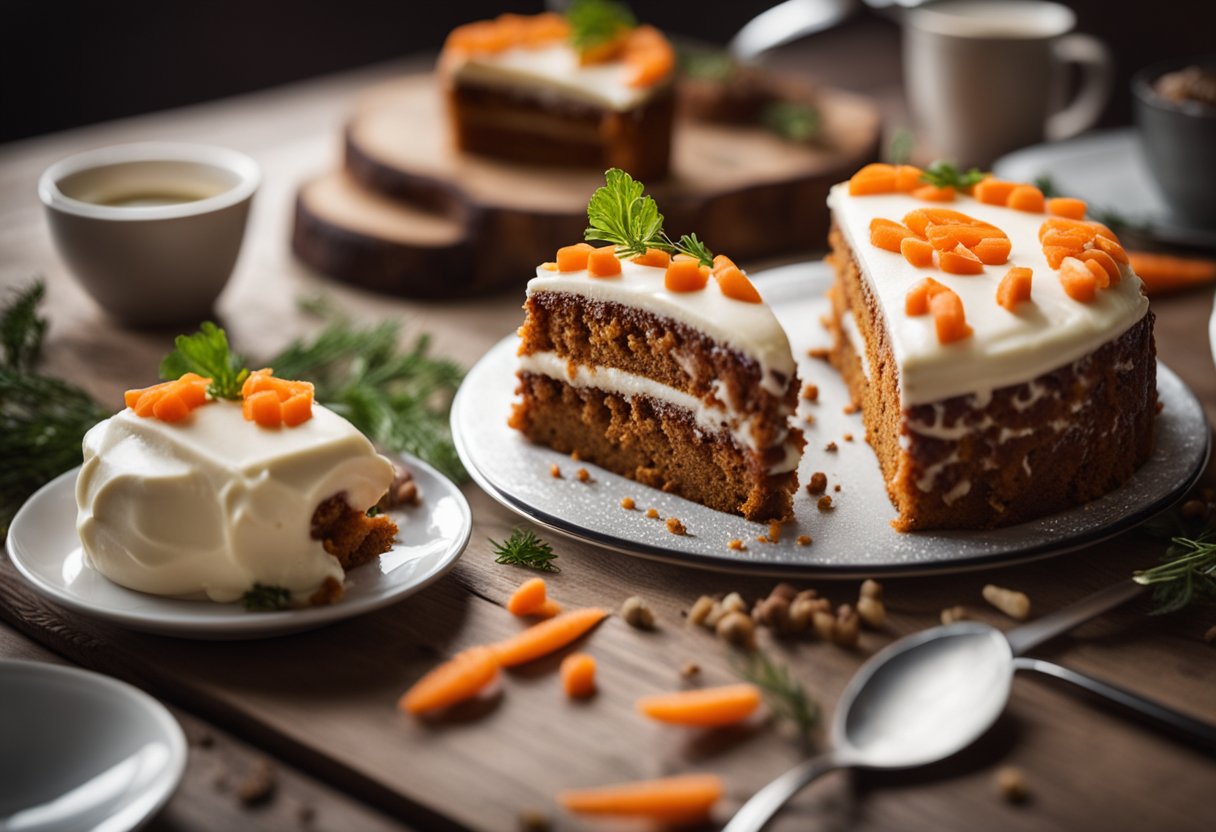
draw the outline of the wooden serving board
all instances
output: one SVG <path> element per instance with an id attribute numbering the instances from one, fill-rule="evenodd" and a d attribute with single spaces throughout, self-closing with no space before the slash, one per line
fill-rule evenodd
<path id="1" fill-rule="evenodd" d="M 303 184 L 298 194 L 292 248 L 308 265 L 335 278 L 377 290 L 415 297 L 459 296 L 524 283 L 560 247 L 582 239 L 588 197 L 604 181 L 600 171 L 540 167 L 460 153 L 451 148 L 439 86 L 431 73 L 389 81 L 362 94 L 345 129 L 345 174 L 331 173 Z M 682 120 L 677 123 L 671 177 L 646 184 L 664 212 L 669 234 L 695 232 L 713 248 L 742 261 L 822 247 L 828 227 L 827 190 L 876 155 L 880 116 L 865 98 L 833 90 L 802 92 L 821 114 L 823 139 L 815 145 L 789 142 L 762 128 Z"/>

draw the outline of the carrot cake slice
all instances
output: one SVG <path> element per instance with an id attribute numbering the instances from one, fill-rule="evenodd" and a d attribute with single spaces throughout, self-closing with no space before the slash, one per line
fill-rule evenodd
<path id="1" fill-rule="evenodd" d="M 558 250 L 556 261 L 542 265 L 527 286 L 526 319 L 520 330 L 519 400 L 509 422 L 531 440 L 594 463 L 642 483 L 754 521 L 788 518 L 804 439 L 791 422 L 799 388 L 795 365 L 784 330 L 743 272 L 722 254 L 715 257 L 692 235 L 673 243 L 661 231 L 662 217 L 639 185 L 620 171 L 608 171 L 608 185 L 591 200 L 587 238 L 611 242 L 597 249 L 583 242 Z"/>
<path id="2" fill-rule="evenodd" d="M 577 0 L 564 16 L 551 13 L 529 16 L 509 14 L 460 26 L 449 35 L 439 59 L 438 72 L 445 93 L 455 145 L 461 151 L 538 164 L 595 168 L 621 167 L 642 178 L 660 178 L 668 173 L 675 100 L 674 90 L 675 58 L 670 42 L 654 27 L 638 25 L 625 6 L 606 0 Z"/>
<path id="3" fill-rule="evenodd" d="M 870 165 L 830 191 L 832 219 L 830 262 L 837 272 L 832 291 L 833 363 L 840 369 L 863 416 L 868 440 L 877 454 L 901 530 L 1003 526 L 1050 514 L 1098 497 L 1124 484 L 1151 453 L 1157 400 L 1153 317 L 1140 282 L 1113 232 L 1085 217 L 1086 205 L 1075 199 L 1046 199 L 1035 186 L 987 178 L 966 182 L 948 167 L 924 172 L 909 166 Z"/>

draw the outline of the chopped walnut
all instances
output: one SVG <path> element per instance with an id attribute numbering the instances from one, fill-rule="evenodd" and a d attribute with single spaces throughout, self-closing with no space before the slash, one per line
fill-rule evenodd
<path id="1" fill-rule="evenodd" d="M 816 420 L 813 414 L 805 414 L 804 420 L 807 425 L 812 426 L 816 424 Z"/>
<path id="2" fill-rule="evenodd" d="M 749 649 L 755 647 L 755 627 L 753 621 L 745 612 L 730 612 L 717 622 L 715 630 L 718 637 L 733 645 Z"/>
<path id="3" fill-rule="evenodd" d="M 983 587 L 982 596 L 988 603 L 1015 620 L 1025 620 L 1030 614 L 1030 601 L 1027 595 L 1021 592 L 989 584 Z"/>
<path id="4" fill-rule="evenodd" d="M 841 486 L 839 483 L 835 484 L 833 490 L 838 493 L 841 491 Z"/>
<path id="5" fill-rule="evenodd" d="M 580 461 L 581 457 L 578 451 L 577 450 L 570 452 L 570 459 L 573 461 Z"/>
<path id="6" fill-rule="evenodd" d="M 767 535 L 759 535 L 756 539 L 757 542 L 766 544 L 771 542 Z"/>
<path id="7" fill-rule="evenodd" d="M 632 627 L 645 630 L 652 630 L 655 626 L 655 616 L 642 597 L 634 595 L 626 599 L 621 608 L 620 613 L 623 620 Z"/>
<path id="8" fill-rule="evenodd" d="M 825 492 L 827 487 L 827 479 L 825 473 L 817 471 L 813 473 L 809 482 L 806 487 L 809 493 L 815 495 L 821 494 Z"/>
<path id="9" fill-rule="evenodd" d="M 842 604 L 837 610 L 833 640 L 836 644 L 847 647 L 854 647 L 858 643 L 860 631 L 860 616 L 850 605 Z"/>
<path id="10" fill-rule="evenodd" d="M 704 625 L 717 603 L 713 597 L 706 595 L 701 595 L 688 612 L 688 620 L 691 624 L 698 625 Z"/>
<path id="11" fill-rule="evenodd" d="M 629 510 L 634 510 L 636 506 L 635 502 L 632 497 L 625 496 L 620 501 L 620 505 L 622 509 Z"/>
<path id="12" fill-rule="evenodd" d="M 996 773 L 995 782 L 998 792 L 1006 801 L 1016 804 L 1024 803 L 1029 797 L 1029 793 L 1022 770 L 1012 766 L 1001 767 Z"/>
<path id="13" fill-rule="evenodd" d="M 682 536 L 686 534 L 686 528 L 680 520 L 674 517 L 670 517 L 666 519 L 665 524 L 668 531 L 673 535 Z"/>
<path id="14" fill-rule="evenodd" d="M 769 597 L 758 602 L 753 611 L 753 618 L 761 624 L 770 628 L 778 633 L 786 633 L 790 631 L 790 611 L 791 603 L 789 599 L 783 596 L 771 595 Z"/>

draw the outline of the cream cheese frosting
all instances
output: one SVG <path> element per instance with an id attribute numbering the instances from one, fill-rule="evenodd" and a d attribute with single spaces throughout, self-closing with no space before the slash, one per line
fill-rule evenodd
<path id="1" fill-rule="evenodd" d="M 995 389 L 1022 383 L 1080 359 L 1128 330 L 1146 314 L 1148 306 L 1139 278 L 1124 264 L 1120 284 L 1099 292 L 1091 303 L 1080 303 L 1067 296 L 1044 254 L 1037 234 L 1047 215 L 981 203 L 964 195 L 946 206 L 1003 229 L 1013 245 L 1006 265 L 984 267 L 983 274 L 968 276 L 948 274 L 934 268 L 915 268 L 900 255 L 870 244 L 869 222 L 878 217 L 900 222 L 909 211 L 934 205 L 901 193 L 850 197 L 846 183 L 833 187 L 827 201 L 886 320 L 892 353 L 900 374 L 900 392 L 904 407 L 971 393 L 982 400 Z M 928 275 L 958 293 L 974 332 L 970 338 L 944 345 L 937 341 L 932 316 L 907 316 L 903 310 L 908 289 Z M 1032 268 L 1032 302 L 1019 305 L 1016 314 L 998 305 L 995 298 L 998 282 L 1013 265 Z"/>
<path id="2" fill-rule="evenodd" d="M 329 578 L 343 581 L 343 568 L 310 534 L 312 513 L 321 502 L 341 492 L 353 507 L 370 507 L 385 493 L 394 476 L 393 467 L 352 424 L 334 412 L 314 403 L 312 418 L 297 427 L 269 431 L 243 419 L 240 402 L 217 401 L 198 408 L 184 422 L 172 423 L 137 416 L 129 408 L 97 424 L 83 438 L 84 461 L 76 484 L 77 527 L 87 562 L 108 578 L 125 587 L 157 595 L 199 596 L 222 603 L 237 600 L 256 583 L 285 588 L 305 598 Z"/>
<path id="3" fill-rule="evenodd" d="M 547 46 L 510 48 L 496 53 L 446 53 L 443 58 L 445 68 L 455 80 L 500 87 L 514 87 L 525 86 L 583 100 L 600 106 L 619 111 L 632 110 L 665 85 L 638 87 L 629 85 L 635 69 L 620 60 L 580 66 L 577 53 L 566 43 L 556 43 Z"/>

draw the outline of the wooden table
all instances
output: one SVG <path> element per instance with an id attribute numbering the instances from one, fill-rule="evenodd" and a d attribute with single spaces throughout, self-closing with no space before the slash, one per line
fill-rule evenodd
<path id="1" fill-rule="evenodd" d="M 472 485 L 465 488 L 476 518 L 472 543 L 455 569 L 433 587 L 396 607 L 308 634 L 256 642 L 212 643 L 177 640 L 128 632 L 70 614 L 36 597 L 4 557 L 0 564 L 0 655 L 68 661 L 131 681 L 173 706 L 192 736 L 204 731 L 221 738 L 232 768 L 246 767 L 260 754 L 281 760 L 283 788 L 267 807 L 242 816 L 231 795 L 209 786 L 213 750 L 194 746 L 187 784 L 159 821 L 163 828 L 289 828 L 301 802 L 316 807 L 316 818 L 296 817 L 301 828 L 386 829 L 388 815 L 415 828 L 510 830 L 526 810 L 550 815 L 554 829 L 588 828 L 557 810 L 551 797 L 557 790 L 692 770 L 718 771 L 730 788 L 719 817 L 799 758 L 796 746 L 773 730 L 704 734 L 648 724 L 632 710 L 636 696 L 681 687 L 680 665 L 697 662 L 705 685 L 733 680 L 723 647 L 706 632 L 685 627 L 681 616 L 699 594 L 736 590 L 751 598 L 767 593 L 772 581 L 704 573 L 638 560 L 557 539 L 562 572 L 550 580 L 553 595 L 567 606 L 615 606 L 635 592 L 647 598 L 659 617 L 658 631 L 641 634 L 612 617 L 587 642 L 601 666 L 601 693 L 587 704 L 570 704 L 559 691 L 554 658 L 508 674 L 499 700 L 482 714 L 455 724 L 426 725 L 396 713 L 396 696 L 440 658 L 518 630 L 502 602 L 527 573 L 494 564 L 487 537 L 500 537 L 519 521 Z M 43 167 L 76 150 L 134 139 L 176 139 L 224 144 L 252 154 L 265 169 L 242 259 L 217 311 L 235 343 L 248 355 L 268 355 L 311 325 L 296 312 L 295 299 L 321 291 L 358 319 L 397 318 L 411 331 L 430 331 L 437 351 L 468 364 L 520 321 L 520 292 L 441 304 L 412 303 L 364 294 L 309 274 L 292 261 L 287 248 L 292 193 L 298 181 L 332 163 L 345 106 L 356 89 L 403 70 L 394 66 L 0 147 L 0 287 L 19 286 L 37 274 L 47 278 L 51 324 L 44 369 L 84 384 L 97 399 L 117 408 L 121 389 L 149 382 L 174 333 L 124 331 L 111 324 L 65 272 L 52 249 L 34 187 Z M 1211 829 L 1216 822 L 1216 769 L 1209 758 L 1043 680 L 1018 677 L 1008 711 L 978 745 L 948 762 L 914 772 L 833 774 L 794 802 L 777 828 L 872 829 Z M 994 582 L 1028 591 L 1039 614 L 1059 607 L 1155 561 L 1159 546 L 1132 533 L 1091 549 L 1039 563 L 974 574 L 886 581 L 889 623 L 851 652 L 818 641 L 764 644 L 790 666 L 830 712 L 843 686 L 865 658 L 896 638 L 936 623 L 941 608 L 963 603 L 1000 627 L 1011 623 L 979 600 L 982 584 Z M 1216 653 L 1201 638 L 1216 617 L 1211 610 L 1152 618 L 1144 601 L 1117 610 L 1040 649 L 1038 654 L 1108 678 L 1210 720 L 1216 720 Z M 1216 383 L 1205 332 L 1211 297 L 1204 292 L 1155 301 L 1159 351 L 1216 416 Z M 1010 763 L 1023 768 L 1032 796 L 1028 805 L 1012 807 L 995 794 L 993 772 Z M 855 600 L 858 584 L 820 582 L 817 588 L 839 602 Z"/>

